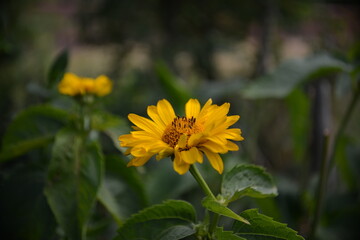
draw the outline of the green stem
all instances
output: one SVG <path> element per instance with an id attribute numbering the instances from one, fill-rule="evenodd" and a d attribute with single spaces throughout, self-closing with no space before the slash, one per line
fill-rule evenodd
<path id="1" fill-rule="evenodd" d="M 330 149 L 329 136 L 325 136 L 322 159 L 320 176 L 318 188 L 316 205 L 315 210 L 314 219 L 311 226 L 310 235 L 309 239 L 314 239 L 316 231 L 317 226 L 321 215 L 322 202 L 326 195 L 326 189 L 328 177 L 331 171 L 335 164 L 335 155 L 338 144 L 343 133 L 348 123 L 355 108 L 357 103 L 360 96 L 360 84 L 358 83 L 354 92 L 351 100 L 346 110 L 343 118 L 342 118 L 337 131 L 334 138 L 334 143 Z M 328 150 L 331 151 L 327 154 Z"/>
<path id="2" fill-rule="evenodd" d="M 200 173 L 195 164 L 192 164 L 190 167 L 190 172 L 203 190 L 207 196 L 212 198 L 212 199 L 216 200 L 216 198 Z M 220 215 L 216 213 L 213 213 L 212 219 L 210 224 L 209 227 L 209 235 L 211 239 L 211 236 L 217 226 L 217 225 Z"/>
<path id="3" fill-rule="evenodd" d="M 325 195 L 326 186 L 327 172 L 327 168 L 328 152 L 330 144 L 329 143 L 330 136 L 329 132 L 325 130 L 323 137 L 324 137 L 324 140 L 322 148 L 321 165 L 320 174 L 317 191 L 316 196 L 316 200 L 314 214 L 313 220 L 311 226 L 309 237 L 310 240 L 315 238 L 316 231 L 320 217 L 323 200 L 323 199 Z"/>
<path id="4" fill-rule="evenodd" d="M 197 168 L 195 164 L 191 164 L 190 168 L 190 172 L 198 183 L 205 193 L 208 196 L 216 200 L 215 196 L 214 195 L 205 181 Z"/>

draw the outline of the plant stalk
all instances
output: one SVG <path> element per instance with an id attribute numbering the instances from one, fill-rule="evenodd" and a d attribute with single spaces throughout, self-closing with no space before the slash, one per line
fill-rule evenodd
<path id="1" fill-rule="evenodd" d="M 190 172 L 203 190 L 207 196 L 211 197 L 212 199 L 216 200 L 216 198 L 200 173 L 195 164 L 192 164 L 190 167 Z M 211 236 L 217 226 L 217 225 L 220 215 L 216 213 L 213 213 L 211 221 L 209 227 L 209 235 L 211 239 Z"/>

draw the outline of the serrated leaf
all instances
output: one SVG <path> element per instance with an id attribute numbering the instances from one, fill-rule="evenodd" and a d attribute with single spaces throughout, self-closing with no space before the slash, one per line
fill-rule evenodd
<path id="1" fill-rule="evenodd" d="M 178 200 L 168 200 L 161 204 L 154 205 L 143 210 L 136 214 L 132 216 L 122 225 L 118 231 L 118 236 L 114 239 L 118 240 L 139 239 L 147 239 L 152 240 L 159 239 L 163 233 L 166 234 L 166 232 L 171 232 L 171 228 L 179 225 L 188 226 L 196 221 L 195 211 L 192 205 L 184 201 Z"/>
<path id="2" fill-rule="evenodd" d="M 234 234 L 232 231 L 223 231 L 225 230 L 221 227 L 217 227 L 215 232 L 215 236 L 217 240 L 247 240 L 243 238 Z"/>
<path id="3" fill-rule="evenodd" d="M 244 164 L 236 166 L 231 170 L 225 174 L 222 183 L 221 191 L 221 195 L 227 203 L 238 199 L 244 196 L 248 196 L 256 198 L 272 197 L 277 195 L 277 189 L 275 185 L 271 176 L 261 167 L 254 165 Z"/>
<path id="4" fill-rule="evenodd" d="M 103 171 L 103 160 L 99 148 L 96 143 L 87 143 L 83 137 L 70 129 L 65 129 L 57 134 L 53 148 L 51 161 L 49 165 L 47 184 L 45 189 L 45 193 L 48 202 L 55 216 L 58 223 L 62 227 L 69 239 L 76 240 L 85 239 L 86 225 L 96 198 L 97 192 L 101 182 Z"/>
<path id="5" fill-rule="evenodd" d="M 160 240 L 175 240 L 182 239 L 189 236 L 194 234 L 195 232 L 196 231 L 192 228 L 188 226 L 184 225 L 177 225 L 170 227 L 161 232 L 157 239 Z"/>
<path id="6" fill-rule="evenodd" d="M 2 148 L 0 154 L 0 162 L 6 161 L 10 159 L 21 155 L 35 148 L 41 147 L 53 141 L 54 137 L 58 130 L 62 128 L 68 121 L 68 113 L 62 110 L 54 108 L 48 105 L 40 105 L 38 106 L 30 107 L 20 113 L 9 125 L 3 138 Z"/>
<path id="7" fill-rule="evenodd" d="M 323 54 L 321 55 L 317 55 L 309 58 L 292 60 L 286 62 L 282 64 L 270 74 L 257 79 L 252 83 L 251 83 L 241 91 L 243 97 L 250 99 L 273 98 L 281 98 L 285 97 L 296 87 L 301 83 L 307 81 L 320 78 L 328 75 L 345 71 L 349 71 L 349 66 L 345 63 L 328 55 Z"/>
<path id="8" fill-rule="evenodd" d="M 251 224 L 245 224 L 238 221 L 234 222 L 232 229 L 237 235 L 246 239 L 257 240 L 271 240 L 275 239 L 282 240 L 305 240 L 302 236 L 297 235 L 297 232 L 290 228 L 285 224 L 274 221 L 273 219 L 265 215 L 259 213 L 257 209 L 250 209 L 241 213 L 240 215 L 248 220 Z"/>
<path id="9" fill-rule="evenodd" d="M 230 218 L 243 222 L 247 224 L 249 223 L 246 219 L 240 216 L 231 210 L 215 199 L 214 199 L 211 197 L 205 197 L 202 202 L 202 205 L 209 210 L 213 212 Z"/>
<path id="10" fill-rule="evenodd" d="M 51 87 L 55 85 L 56 83 L 60 81 L 64 74 L 68 63 L 68 53 L 67 49 L 65 49 L 57 56 L 55 60 L 52 64 L 48 73 L 47 80 L 49 86 Z"/>

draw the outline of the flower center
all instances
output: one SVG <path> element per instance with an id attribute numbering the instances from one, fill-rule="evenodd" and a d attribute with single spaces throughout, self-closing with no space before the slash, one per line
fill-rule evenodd
<path id="1" fill-rule="evenodd" d="M 172 123 L 167 126 L 162 137 L 162 140 L 170 146 L 174 148 L 177 144 L 179 140 L 181 135 L 185 134 L 189 137 L 193 134 L 198 133 L 202 131 L 202 127 L 197 124 L 196 123 L 196 118 L 193 117 L 189 118 L 185 117 L 181 117 L 177 116 L 172 122 Z"/>

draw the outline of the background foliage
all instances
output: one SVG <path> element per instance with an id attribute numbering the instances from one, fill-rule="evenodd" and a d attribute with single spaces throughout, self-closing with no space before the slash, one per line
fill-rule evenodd
<path id="1" fill-rule="evenodd" d="M 190 214 L 174 221 L 159 239 L 176 233 L 183 237 L 191 235 L 192 228 L 171 228 L 178 222 L 193 223 L 206 216 L 200 203 L 203 197 L 191 175 L 179 176 L 174 172 L 169 160 L 153 161 L 141 168 L 125 168 L 128 159 L 120 153 L 117 137 L 129 131 L 128 113 L 145 114 L 146 106 L 166 97 L 181 113 L 183 105 L 189 97 L 199 98 L 203 103 L 210 97 L 218 104 L 228 100 L 231 104 L 231 113 L 242 115 L 236 126 L 242 129 L 245 141 L 241 142 L 241 151 L 224 156 L 225 172 L 241 163 L 262 165 L 273 177 L 279 195 L 274 198 L 251 199 L 259 193 L 274 196 L 270 182 L 269 189 L 254 189 L 243 183 L 236 192 L 228 192 L 224 184 L 238 173 L 220 176 L 206 163 L 200 169 L 214 192 L 226 192 L 230 198 L 241 198 L 227 206 L 235 212 L 254 221 L 261 219 L 271 225 L 273 220 L 286 223 L 307 239 L 359 239 L 356 222 L 360 214 L 359 200 L 360 152 L 359 105 L 354 105 L 342 134 L 337 140 L 333 160 L 329 164 L 322 205 L 318 205 L 323 154 L 327 139 L 323 132 L 330 136 L 331 144 L 347 113 L 348 107 L 359 88 L 359 3 L 350 0 L 302 1 L 287 0 L 243 1 L 228 0 L 224 1 L 108 0 L 86 1 L 5 0 L 0 3 L 1 24 L 0 45 L 0 135 L 1 139 L 0 164 L 0 235 L 12 239 L 65 239 L 64 231 L 73 233 L 74 239 L 86 232 L 87 239 L 113 239 L 119 226 L 133 214 L 153 204 L 163 207 L 173 203 L 167 199 L 185 200 L 195 205 L 195 210 L 185 207 Z M 57 93 L 56 84 L 65 70 L 89 77 L 106 74 L 114 81 L 114 89 L 112 94 L 100 100 L 92 117 L 94 132 L 89 138 L 97 142 L 87 142 L 63 127 L 74 127 L 78 110 L 74 101 Z M 90 156 L 77 161 L 85 171 L 54 172 L 57 164 L 72 169 L 66 159 L 84 150 Z M 63 183 L 70 197 L 77 188 L 85 191 L 64 207 L 57 204 Z M 243 229 L 247 226 L 221 219 L 222 228 L 217 229 L 218 236 L 233 235 L 225 229 Z M 142 226 L 135 216 L 125 223 L 130 235 L 132 230 Z M 63 142 L 73 142 L 71 149 L 64 149 Z M 76 225 L 83 226 L 83 222 L 88 222 L 86 229 L 71 228 Z M 170 224 L 165 221 L 151 219 L 152 223 Z M 313 234 L 314 221 L 318 217 L 317 231 Z M 262 168 L 251 168 L 247 171 L 263 172 Z M 75 208 L 77 212 L 76 218 L 70 217 Z M 93 173 L 94 164 L 99 172 Z M 90 179 L 86 172 L 93 172 Z M 53 178 L 57 184 L 51 186 Z M 248 231 L 256 233 L 256 228 Z"/>

